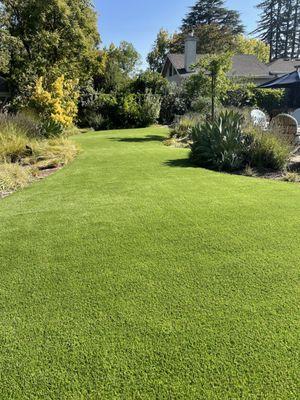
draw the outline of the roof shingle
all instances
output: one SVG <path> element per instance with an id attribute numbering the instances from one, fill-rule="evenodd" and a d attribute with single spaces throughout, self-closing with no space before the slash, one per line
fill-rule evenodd
<path id="1" fill-rule="evenodd" d="M 235 55 L 232 59 L 232 68 L 228 75 L 239 78 L 246 77 L 255 77 L 260 78 L 269 77 L 269 70 L 267 66 L 259 61 L 254 55 Z M 184 54 L 169 54 L 168 57 L 173 65 L 181 75 L 189 75 L 185 69 L 185 59 Z M 196 61 L 197 62 L 206 55 L 197 54 Z"/>
<path id="2" fill-rule="evenodd" d="M 268 64 L 268 67 L 270 74 L 274 75 L 278 75 L 290 73 L 294 71 L 297 66 L 300 66 L 300 59 L 286 59 L 282 58 L 274 61 Z"/>

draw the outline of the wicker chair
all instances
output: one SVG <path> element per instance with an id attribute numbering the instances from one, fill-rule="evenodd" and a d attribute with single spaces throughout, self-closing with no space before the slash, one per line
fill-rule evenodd
<path id="1" fill-rule="evenodd" d="M 275 117 L 272 120 L 270 124 L 270 129 L 281 136 L 285 139 L 290 143 L 294 144 L 296 140 L 298 132 L 298 123 L 296 119 L 290 115 L 286 114 L 280 114 Z"/>

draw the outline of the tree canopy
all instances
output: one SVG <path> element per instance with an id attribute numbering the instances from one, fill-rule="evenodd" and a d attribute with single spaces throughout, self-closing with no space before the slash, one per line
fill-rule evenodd
<path id="1" fill-rule="evenodd" d="M 264 63 L 268 63 L 269 59 L 270 47 L 269 45 L 258 39 L 252 38 L 248 38 L 242 35 L 235 36 L 234 50 L 236 54 L 242 54 L 255 55 L 259 61 L 263 62 Z"/>
<path id="2" fill-rule="evenodd" d="M 99 73 L 95 75 L 96 88 L 107 92 L 122 90 L 127 85 L 129 80 L 137 71 L 140 60 L 140 56 L 132 44 L 125 41 L 122 41 L 118 47 L 112 44 L 107 48 L 105 48 L 99 52 L 99 64 L 100 66 Z"/>
<path id="3" fill-rule="evenodd" d="M 234 49 L 235 43 L 235 36 L 225 27 L 221 27 L 216 24 L 209 25 L 199 25 L 193 30 L 194 36 L 197 40 L 197 54 L 213 54 L 219 52 L 229 51 Z M 188 32 L 181 32 L 173 35 L 172 40 L 170 44 L 170 51 L 174 53 L 180 53 L 184 52 L 184 42 Z"/>
<path id="4" fill-rule="evenodd" d="M 182 31 L 186 31 L 195 29 L 198 25 L 217 25 L 221 28 L 227 28 L 231 33 L 236 34 L 243 33 L 244 28 L 241 22 L 239 12 L 233 10 L 227 9 L 224 5 L 224 0 L 197 0 L 194 6 L 191 7 L 190 11 L 187 15 L 182 22 Z"/>
<path id="5" fill-rule="evenodd" d="M 96 66 L 96 56 L 100 38 L 97 28 L 97 17 L 90 0 L 0 0 L 0 34 L 5 39 L 0 47 L 0 60 L 4 57 L 6 61 L 4 65 L 0 65 L 1 69 L 9 71 L 9 76 L 14 89 L 18 92 L 25 92 L 25 86 L 36 81 L 37 77 L 47 75 L 53 75 L 53 78 L 63 75 L 83 81 L 89 78 Z"/>
<path id="6" fill-rule="evenodd" d="M 270 46 L 269 61 L 283 57 L 298 58 L 300 54 L 300 0 L 265 0 L 260 2 L 257 6 L 261 11 L 261 16 L 257 28 L 253 33 L 257 34 L 258 37 Z"/>
<path id="7" fill-rule="evenodd" d="M 171 48 L 173 38 L 168 32 L 162 28 L 159 32 L 157 36 L 151 51 L 147 56 L 147 60 L 151 71 L 161 72 L 167 55 Z"/>
<path id="8" fill-rule="evenodd" d="M 182 53 L 184 50 L 184 43 L 186 36 L 192 32 L 198 40 L 197 45 L 197 52 L 200 54 L 214 54 L 218 52 L 234 51 L 236 44 L 236 35 L 241 34 L 244 29 L 238 12 L 225 8 L 223 0 L 203 0 L 197 1 L 183 21 L 180 31 L 170 35 L 166 30 L 161 29 L 158 34 L 152 49 L 147 58 L 151 71 L 161 72 L 168 52 L 175 53 Z"/>

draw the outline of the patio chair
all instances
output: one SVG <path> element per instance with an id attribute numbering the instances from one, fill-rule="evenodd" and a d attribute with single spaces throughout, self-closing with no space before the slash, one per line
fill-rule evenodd
<path id="1" fill-rule="evenodd" d="M 288 114 L 280 114 L 275 117 L 272 120 L 270 124 L 270 129 L 281 135 L 284 138 L 290 143 L 295 144 L 295 143 L 298 139 L 298 123 L 296 119 L 292 116 Z"/>
<path id="2" fill-rule="evenodd" d="M 258 109 L 255 109 L 251 111 L 250 116 L 252 122 L 254 126 L 257 126 L 263 129 L 267 129 L 268 125 L 268 119 L 265 113 L 262 111 Z"/>

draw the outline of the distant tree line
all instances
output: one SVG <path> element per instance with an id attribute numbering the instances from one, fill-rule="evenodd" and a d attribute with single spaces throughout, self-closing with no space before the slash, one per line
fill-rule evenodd
<path id="1" fill-rule="evenodd" d="M 244 36 L 245 31 L 238 11 L 228 9 L 224 5 L 224 0 L 197 0 L 183 19 L 179 31 L 171 34 L 161 28 L 152 49 L 148 56 L 148 62 L 151 70 L 161 72 L 167 53 L 181 53 L 184 49 L 184 39 L 187 34 L 193 33 L 198 40 L 197 50 L 198 54 L 209 54 L 227 51 L 239 52 L 243 54 L 256 54 L 261 61 L 267 62 L 280 58 L 300 58 L 300 0 L 265 0 L 256 5 L 261 12 L 257 27 L 252 33 L 258 40 L 248 38 Z"/>
<path id="2" fill-rule="evenodd" d="M 46 123 L 55 123 L 57 132 L 70 127 L 74 123 L 81 126 L 99 129 L 122 127 L 146 126 L 157 121 L 160 112 L 161 96 L 166 92 L 167 82 L 160 74 L 139 71 L 140 56 L 132 44 L 124 41 L 117 45 L 101 46 L 101 38 L 98 31 L 97 14 L 92 0 L 0 0 L 0 74 L 8 83 L 10 94 L 9 99 L 0 100 L 0 112 L 29 112 Z"/>

